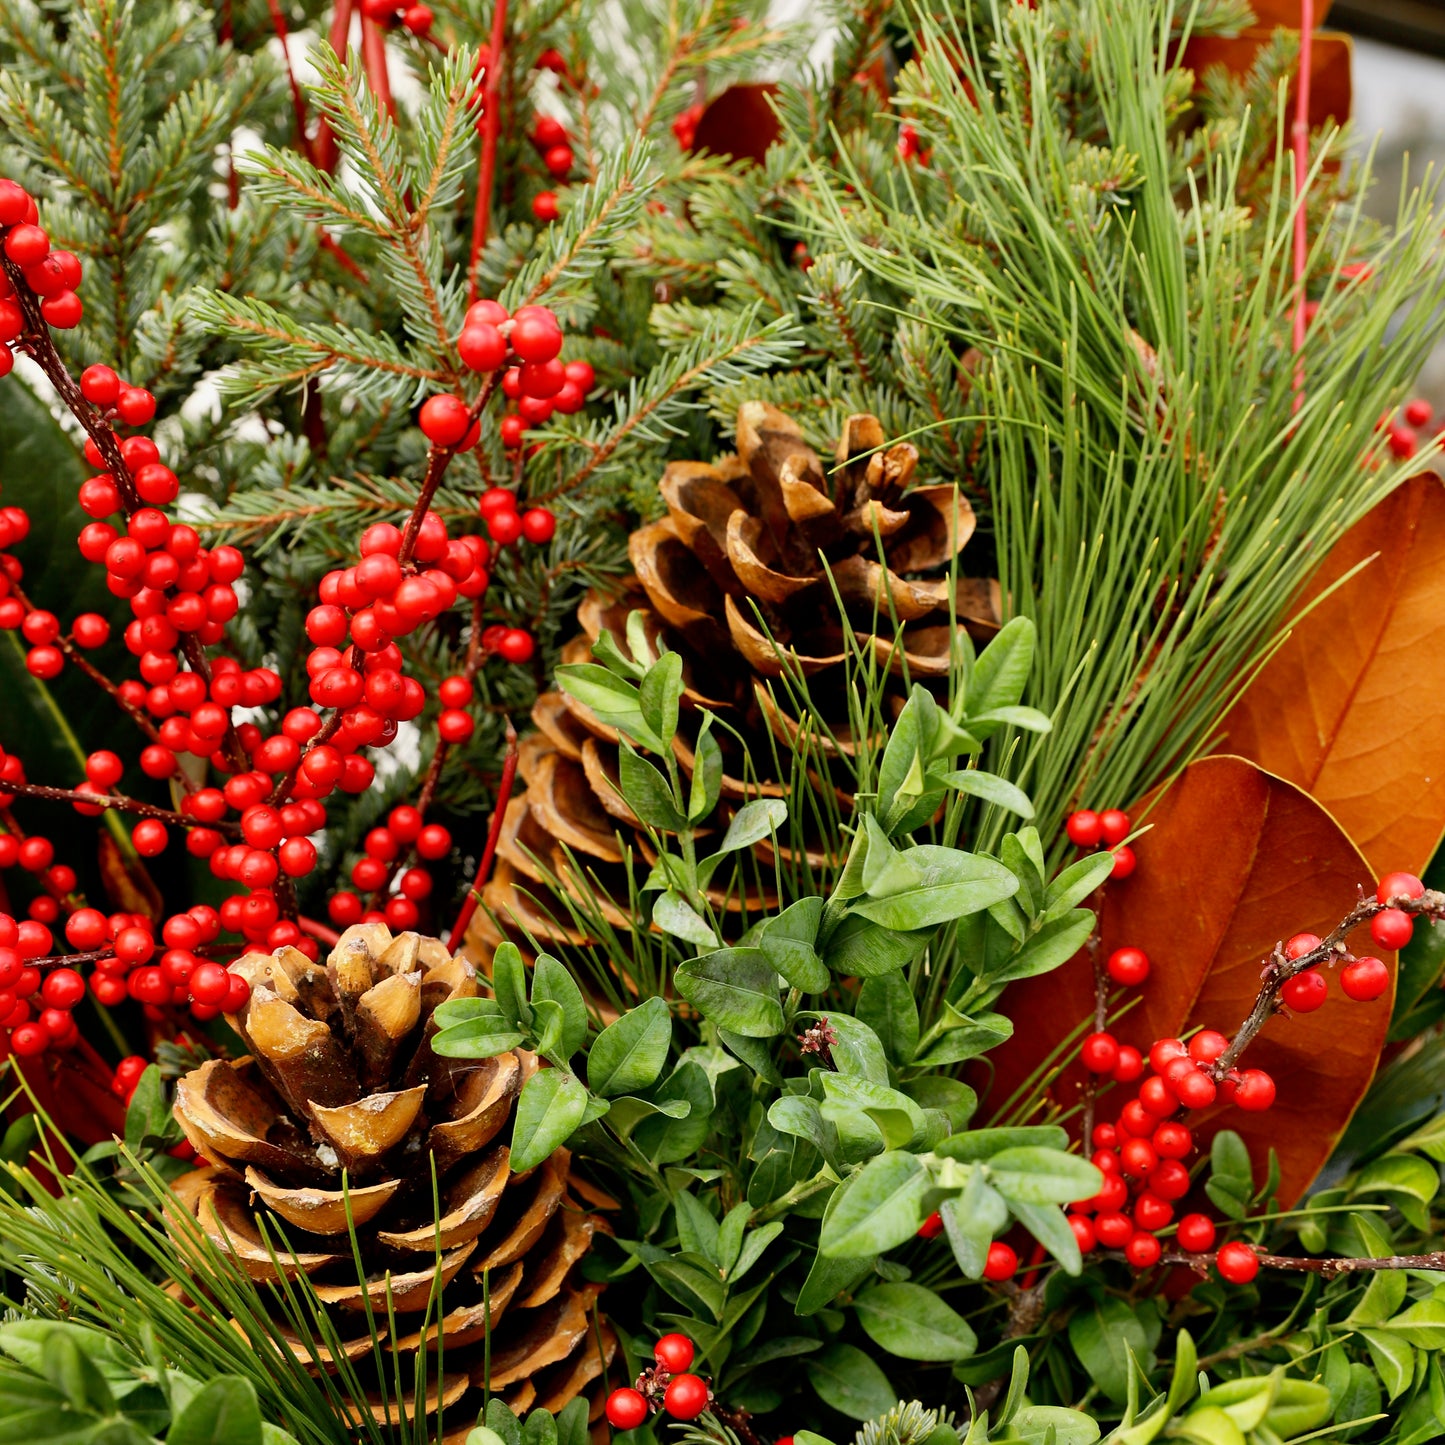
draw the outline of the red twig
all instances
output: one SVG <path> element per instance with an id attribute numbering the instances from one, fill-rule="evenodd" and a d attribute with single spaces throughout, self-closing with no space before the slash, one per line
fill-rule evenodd
<path id="1" fill-rule="evenodd" d="M 314 159 L 307 137 L 307 111 L 305 98 L 294 69 L 289 52 L 287 27 L 278 0 L 267 0 L 274 30 L 280 44 L 292 99 L 296 128 L 296 147 L 308 159 Z"/>
<path id="2" fill-rule="evenodd" d="M 500 125 L 500 89 L 508 0 L 496 0 L 484 84 L 483 136 L 479 179 L 475 205 L 469 272 L 469 301 L 476 302 L 479 294 L 479 261 L 487 240 L 490 207 L 494 184 Z"/>
<path id="3" fill-rule="evenodd" d="M 301 929 L 329 947 L 334 947 L 339 941 L 339 935 L 336 931 L 324 924 L 304 916 L 299 916 L 296 921 Z"/>
<path id="4" fill-rule="evenodd" d="M 355 277 L 363 286 L 369 285 L 369 279 L 362 268 L 324 228 L 320 227 L 318 229 L 321 246 L 349 273 Z"/>
<path id="5" fill-rule="evenodd" d="M 313 147 L 314 163 L 328 174 L 334 170 L 338 157 L 338 149 L 334 134 L 324 113 L 319 121 Z M 345 57 L 352 20 L 352 0 L 336 0 L 329 37 L 331 48 L 338 58 Z"/>
<path id="6" fill-rule="evenodd" d="M 396 115 L 396 108 L 390 84 L 384 32 L 380 24 L 362 16 L 362 57 L 368 81 L 379 104 L 394 119 Z"/>
<path id="7" fill-rule="evenodd" d="M 510 801 L 518 764 L 517 735 L 509 720 L 506 733 L 507 746 L 502 774 L 493 815 L 484 849 L 474 881 L 462 905 L 452 929 L 448 942 L 448 949 L 454 953 L 458 948 L 474 915 L 494 860 L 503 821 Z"/>
<path id="8" fill-rule="evenodd" d="M 1309 117 L 1314 19 L 1314 0 L 1301 0 L 1300 43 L 1295 116 L 1292 131 L 1294 164 L 1293 187 L 1295 204 L 1293 246 L 1293 278 L 1295 294 L 1295 307 L 1293 321 L 1293 346 L 1295 354 L 1294 387 L 1294 408 L 1297 412 L 1304 400 L 1304 364 L 1303 353 L 1306 329 L 1306 306 L 1305 285 L 1308 249 L 1306 194 L 1309 159 Z"/>

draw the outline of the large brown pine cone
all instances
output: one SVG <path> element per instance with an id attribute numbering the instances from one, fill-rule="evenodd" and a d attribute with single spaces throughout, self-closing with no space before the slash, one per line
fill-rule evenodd
<path id="1" fill-rule="evenodd" d="M 431 1049 L 437 1005 L 478 993 L 473 965 L 435 940 L 373 924 L 348 928 L 324 965 L 293 949 L 244 956 L 231 966 L 253 985 L 247 1008 L 229 1019 L 251 1052 L 239 1061 L 211 1060 L 179 1080 L 175 1114 L 207 1165 L 177 1186 L 207 1236 L 261 1283 L 307 1275 L 368 1393 L 349 1408 L 371 1410 L 379 1423 L 400 1423 L 393 1381 L 414 1381 L 414 1353 L 433 1352 L 425 1402 L 406 1400 L 407 1415 L 445 1408 L 448 1443 L 474 1423 L 485 1379 L 483 1343 L 490 1313 L 490 1389 L 516 1409 L 559 1409 L 601 1375 L 616 1338 L 594 1309 L 598 1288 L 580 1280 L 578 1267 L 600 1222 L 575 1201 L 572 1181 L 566 1149 L 523 1176 L 510 1172 L 505 1139 L 521 1084 L 538 1067 L 535 1057 L 519 1050 L 481 1061 L 442 1058 Z M 400 1370 L 387 1361 L 387 1397 L 376 1389 L 367 1303 L 390 1350 L 406 1357 Z M 312 1371 L 337 1370 L 333 1356 L 286 1332 L 293 1352 Z M 437 1273 L 444 1283 L 440 1319 L 422 1327 Z M 359 1281 L 348 1229 L 348 1207 L 366 1275 Z M 442 1339 L 443 1377 L 435 1370 L 438 1335 Z"/>
<path id="2" fill-rule="evenodd" d="M 956 630 L 984 639 L 998 629 L 997 583 L 949 577 L 954 561 L 974 531 L 973 511 L 953 484 L 912 486 L 918 452 L 906 441 L 885 448 L 882 426 L 871 414 L 849 417 L 830 469 L 806 443 L 797 424 L 773 406 L 753 401 L 740 408 L 736 454 L 715 463 L 679 462 L 669 465 L 659 485 L 669 516 L 634 532 L 629 549 L 635 575 L 614 595 L 589 594 L 578 613 L 583 633 L 564 648 L 564 662 L 583 662 L 604 628 L 624 647 L 628 613 L 641 610 L 648 632 L 681 654 L 686 692 L 676 751 L 681 768 L 690 774 L 700 707 L 716 711 L 729 726 L 712 732 L 724 748 L 723 815 L 750 798 L 785 795 L 802 724 L 788 706 L 783 674 L 808 676 L 810 696 L 827 719 L 827 735 L 806 729 L 814 761 L 852 751 L 840 600 L 857 640 L 887 673 L 900 701 L 909 682 L 946 677 Z M 524 744 L 520 769 L 527 789 L 507 810 L 494 874 L 468 940 L 479 957 L 499 939 L 490 917 L 539 939 L 582 941 L 590 931 L 550 890 L 557 884 L 577 904 L 623 929 L 636 914 L 633 891 L 652 861 L 649 845 L 616 789 L 618 734 L 578 701 L 558 691 L 542 695 L 532 714 L 540 732 Z M 717 892 L 713 902 L 739 919 L 768 901 L 765 884 Z M 825 843 L 806 848 L 813 863 L 824 861 Z"/>

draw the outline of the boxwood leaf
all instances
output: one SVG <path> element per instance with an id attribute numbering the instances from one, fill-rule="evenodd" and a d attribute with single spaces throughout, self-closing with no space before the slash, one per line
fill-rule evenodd
<path id="1" fill-rule="evenodd" d="M 965 1319 L 949 1306 L 933 1290 L 915 1283 L 882 1283 L 861 1293 L 853 1302 L 860 1324 L 872 1340 L 890 1353 L 906 1359 L 935 1362 L 952 1362 L 969 1357 L 977 1347 L 976 1335 Z"/>
<path id="2" fill-rule="evenodd" d="M 543 1068 L 533 1075 L 523 1087 L 516 1106 L 511 1149 L 511 1167 L 516 1174 L 538 1166 L 578 1128 L 587 1109 L 588 1091 L 576 1077 L 565 1069 Z"/>
<path id="3" fill-rule="evenodd" d="M 805 1361 L 805 1367 L 815 1390 L 824 1403 L 849 1418 L 860 1421 L 869 1420 L 890 1410 L 897 1402 L 897 1396 L 880 1366 L 857 1347 L 836 1342 Z"/>
<path id="4" fill-rule="evenodd" d="M 992 858 L 942 846 L 920 844 L 901 855 L 917 869 L 920 882 L 902 891 L 883 897 L 868 896 L 852 906 L 855 914 L 893 930 L 908 931 L 935 926 L 982 910 L 1017 891 L 1019 882 L 1011 871 Z"/>
<path id="5" fill-rule="evenodd" d="M 820 1251 L 836 1258 L 871 1258 L 912 1238 L 924 1218 L 921 1203 L 932 1182 L 932 1176 L 916 1156 L 895 1149 L 874 1157 L 848 1180 L 824 1220 L 820 1237 Z"/>
<path id="6" fill-rule="evenodd" d="M 682 963 L 674 973 L 676 990 L 712 1022 L 744 1037 L 767 1038 L 783 1032 L 784 1024 L 777 976 L 761 949 L 754 947 L 723 948 Z"/>
<path id="7" fill-rule="evenodd" d="M 661 998 L 654 997 L 645 1000 L 625 1013 L 601 1032 L 593 1042 L 587 1058 L 588 1080 L 593 1092 L 604 1097 L 636 1092 L 651 1086 L 660 1075 L 667 1059 L 671 1040 L 672 1022 L 668 1007 Z"/>

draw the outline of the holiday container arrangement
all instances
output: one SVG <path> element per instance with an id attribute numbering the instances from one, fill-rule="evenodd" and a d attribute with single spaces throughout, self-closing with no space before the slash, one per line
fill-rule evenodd
<path id="1" fill-rule="evenodd" d="M 1370 175 L 1341 146 L 1343 50 L 1309 4 L 840 4 L 804 27 L 745 0 L 404 5 L 388 0 L 14 0 L 0 15 L 0 667 L 0 1014 L 7 1126 L 0 1138 L 0 1436 L 199 1445 L 649 1445 L 899 1445 L 1422 1442 L 1444 1435 L 1445 874 L 1434 858 L 1445 827 L 1445 511 L 1429 409 L 1409 388 L 1445 323 L 1440 211 L 1427 184 L 1383 227 L 1362 210 Z"/>

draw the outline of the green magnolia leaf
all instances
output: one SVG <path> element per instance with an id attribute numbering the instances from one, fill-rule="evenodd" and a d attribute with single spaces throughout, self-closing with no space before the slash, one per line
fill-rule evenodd
<path id="1" fill-rule="evenodd" d="M 963 769 L 938 776 L 937 781 L 961 793 L 983 799 L 1027 819 L 1034 817 L 1033 805 L 1024 790 L 996 775 L 974 769 Z"/>
<path id="2" fill-rule="evenodd" d="M 642 757 L 624 741 L 618 753 L 619 789 L 626 803 L 643 823 L 661 831 L 679 833 L 687 828 L 686 820 L 675 804 L 670 783 L 660 769 Z"/>
<path id="3" fill-rule="evenodd" d="M 675 970 L 674 981 L 678 993 L 714 1023 L 744 1037 L 767 1038 L 782 1033 L 785 1023 L 779 995 L 778 979 L 761 948 L 738 947 L 721 949 L 684 962 Z"/>
<path id="4" fill-rule="evenodd" d="M 715 949 L 719 944 L 719 939 L 711 927 L 678 892 L 669 887 L 654 900 L 652 918 L 654 923 L 665 932 L 701 947 Z"/>
<path id="5" fill-rule="evenodd" d="M 659 1078 L 666 1063 L 671 1043 L 672 1021 L 669 1009 L 661 998 L 653 997 L 643 1001 L 606 1027 L 592 1043 L 587 1060 L 588 1079 L 592 1092 L 603 1097 L 635 1093 L 651 1086 Z"/>
<path id="6" fill-rule="evenodd" d="M 825 1217 L 819 1243 L 820 1252 L 835 1258 L 863 1258 L 882 1253 L 912 1238 L 925 1217 L 920 1205 L 931 1184 L 931 1174 L 914 1155 L 900 1151 L 888 1151 L 872 1159 L 845 1182 L 833 1207 Z"/>
<path id="7" fill-rule="evenodd" d="M 880 1347 L 902 1358 L 925 1361 L 952 1362 L 972 1356 L 978 1341 L 970 1325 L 931 1289 L 912 1283 L 885 1283 L 867 1289 L 853 1301 L 861 1327 Z"/>
<path id="8" fill-rule="evenodd" d="M 1012 872 L 992 858 L 934 845 L 918 845 L 902 855 L 916 866 L 921 882 L 907 890 L 881 898 L 871 895 L 853 905 L 854 913 L 890 929 L 901 931 L 923 929 L 979 911 L 1018 891 L 1018 881 Z"/>
<path id="9" fill-rule="evenodd" d="M 587 1108 L 588 1092 L 580 1080 L 563 1068 L 543 1068 L 528 1079 L 519 1096 L 515 1111 L 510 1163 L 514 1173 L 522 1173 L 539 1165 L 557 1148 L 566 1142 L 580 1125 Z"/>
<path id="10" fill-rule="evenodd" d="M 897 1396 L 881 1368 L 862 1351 L 851 1345 L 835 1343 L 804 1361 L 810 1383 L 824 1403 L 848 1418 L 860 1421 L 871 1419 L 891 1409 L 897 1402 Z"/>
<path id="11" fill-rule="evenodd" d="M 894 972 L 865 979 L 859 991 L 855 1012 L 858 1019 L 869 1026 L 878 1037 L 889 1060 L 896 1066 L 901 1067 L 910 1061 L 917 1049 L 919 1037 L 919 1022 L 916 1002 L 907 980 L 902 972 Z"/>
<path id="12" fill-rule="evenodd" d="M 816 951 L 815 945 L 822 916 L 824 900 L 815 895 L 799 899 L 766 923 L 758 940 L 758 945 L 773 968 L 793 987 L 803 992 L 820 992 L 828 988 L 831 978 L 828 968 Z"/>
<path id="13" fill-rule="evenodd" d="M 539 954 L 532 969 L 531 998 L 534 1005 L 543 999 L 558 1004 L 562 1015 L 561 1052 L 566 1058 L 582 1049 L 586 1041 L 587 1027 L 587 1009 L 581 990 L 567 968 L 551 955 Z"/>
<path id="14" fill-rule="evenodd" d="M 667 651 L 647 671 L 639 687 L 639 705 L 644 718 L 650 728 L 669 747 L 677 731 L 679 704 L 683 689 L 681 654 Z"/>
<path id="15" fill-rule="evenodd" d="M 908 966 L 920 955 L 933 936 L 932 928 L 915 932 L 899 931 L 859 916 L 856 912 L 844 919 L 828 939 L 823 956 L 828 967 L 836 976 L 865 978 L 889 973 Z"/>

